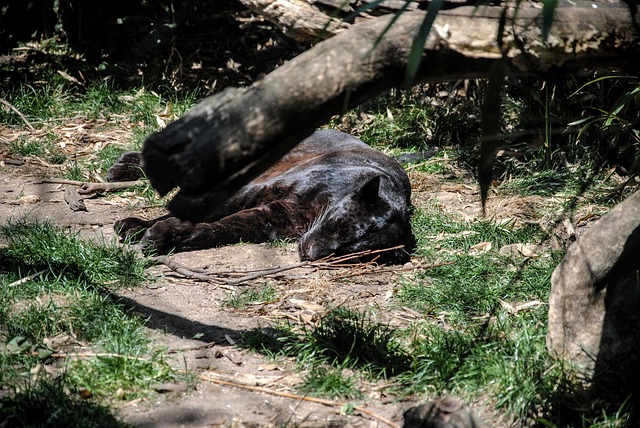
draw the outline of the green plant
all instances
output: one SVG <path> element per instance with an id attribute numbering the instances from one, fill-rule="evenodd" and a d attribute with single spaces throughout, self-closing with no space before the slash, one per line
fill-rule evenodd
<path id="1" fill-rule="evenodd" d="M 228 306 L 237 309 L 244 309 L 249 304 L 253 304 L 255 303 L 262 304 L 271 302 L 277 299 L 277 291 L 273 288 L 269 286 L 264 286 L 258 289 L 248 289 L 240 293 L 233 292 L 228 294 L 226 304 Z"/>
<path id="2" fill-rule="evenodd" d="M 586 134 L 595 130 L 598 137 L 604 141 L 604 150 L 609 152 L 614 151 L 615 160 L 621 163 L 632 172 L 637 172 L 640 159 L 640 132 L 638 114 L 640 110 L 640 85 L 637 77 L 605 76 L 588 81 L 571 95 L 574 96 L 580 94 L 591 86 L 595 86 L 610 80 L 628 82 L 628 86 L 624 88 L 607 109 L 595 107 L 591 109 L 594 113 L 572 122 L 567 125 L 573 127 L 578 127 L 579 131 L 576 137 L 576 142 L 582 142 Z"/>
<path id="3" fill-rule="evenodd" d="M 112 427 L 116 428 L 129 426 L 117 419 L 107 407 L 94 402 L 83 399 L 77 391 L 66 392 L 68 386 L 63 377 L 53 380 L 44 380 L 30 386 L 16 394 L 0 398 L 0 418 L 6 426 L 19 427 L 41 427 L 52 428 L 64 426 L 69 427 L 105 428 Z"/>
<path id="4" fill-rule="evenodd" d="M 324 355 L 327 360 L 337 366 L 349 365 L 363 367 L 374 372 L 379 376 L 386 377 L 402 372 L 409 367 L 410 359 L 397 340 L 395 331 L 390 327 L 375 321 L 366 314 L 352 311 L 338 307 L 323 317 L 316 328 L 308 334 L 308 339 L 316 350 Z"/>
<path id="5" fill-rule="evenodd" d="M 68 165 L 65 170 L 65 177 L 71 180 L 80 181 L 84 181 L 85 177 L 85 173 L 79 163 L 75 157 L 68 160 Z"/>
<path id="6" fill-rule="evenodd" d="M 150 262 L 139 258 L 133 250 L 111 244 L 98 244 L 81 239 L 76 235 L 47 223 L 28 223 L 23 220 L 14 220 L 0 228 L 0 233 L 6 246 L 0 249 L 0 372 L 0 383 L 13 387 L 12 393 L 3 397 L 0 409 L 4 421 L 10 420 L 30 426 L 116 426 L 120 424 L 100 403 L 149 395 L 151 383 L 171 381 L 177 375 L 164 360 L 163 351 L 152 346 L 143 330 L 144 321 L 132 315 L 129 309 L 110 291 L 119 287 L 139 284 L 147 278 L 144 271 Z M 53 358 L 60 362 L 65 374 L 54 380 L 42 370 L 37 377 L 30 376 L 44 364 L 54 367 Z M 72 348 L 77 341 L 83 342 L 82 354 L 77 359 Z M 98 420 L 84 423 L 83 418 L 102 415 L 103 424 Z M 88 401 L 78 399 L 78 390 L 93 398 Z M 63 359 L 68 352 L 70 359 Z"/>
<path id="7" fill-rule="evenodd" d="M 360 398 L 362 395 L 356 386 L 356 382 L 352 374 L 345 373 L 348 371 L 338 368 L 319 366 L 313 366 L 304 376 L 302 384 L 298 386 L 299 391 L 306 395 L 333 398 L 346 398 L 351 399 L 356 398 Z"/>
<path id="8" fill-rule="evenodd" d="M 12 154 L 22 156 L 39 156 L 44 154 L 45 150 L 41 142 L 37 141 L 29 140 L 25 138 L 19 138 L 19 139 L 10 143 L 9 149 Z"/>
<path id="9" fill-rule="evenodd" d="M 42 271 L 44 275 L 80 280 L 89 285 L 109 284 L 123 286 L 138 284 L 146 278 L 144 270 L 150 263 L 143 259 L 139 259 L 133 250 L 113 245 L 100 245 L 80 239 L 77 235 L 59 228 L 49 223 L 30 223 L 23 219 L 17 219 L 0 226 L 0 234 L 7 243 L 7 247 L 0 249 L 0 267 L 3 272 L 35 272 Z"/>

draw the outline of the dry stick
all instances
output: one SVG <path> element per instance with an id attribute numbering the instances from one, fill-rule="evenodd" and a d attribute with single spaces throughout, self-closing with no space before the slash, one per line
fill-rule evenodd
<path id="1" fill-rule="evenodd" d="M 378 269 L 374 271 L 370 270 L 365 270 L 358 272 L 350 273 L 336 276 L 332 279 L 343 279 L 356 276 L 371 274 L 375 273 L 396 272 L 401 272 L 414 270 L 419 269 L 430 269 L 453 264 L 455 262 L 442 262 L 423 266 L 417 266 L 397 268 L 388 268 Z"/>
<path id="2" fill-rule="evenodd" d="M 314 262 L 302 262 L 294 265 L 282 266 L 270 269 L 247 271 L 237 271 L 215 272 L 207 273 L 203 269 L 187 267 L 171 259 L 167 256 L 156 256 L 151 259 L 157 262 L 163 264 L 173 271 L 188 278 L 212 282 L 225 285 L 239 285 L 250 280 L 265 277 L 272 277 L 277 274 L 285 271 L 303 267 L 310 267 L 316 269 L 334 269 L 343 267 L 366 266 L 371 266 L 372 262 L 365 264 L 344 264 L 344 262 L 353 259 L 367 255 L 371 255 L 403 248 L 401 245 L 385 249 L 377 250 L 366 250 L 339 257 L 329 256 Z M 229 279 L 220 277 L 220 275 L 230 276 L 236 274 L 246 275 L 239 278 Z"/>
<path id="3" fill-rule="evenodd" d="M 45 272 L 45 269 L 34 274 L 25 277 L 11 283 L 6 286 L 8 287 L 12 287 L 16 286 L 21 285 L 32 280 Z"/>
<path id="4" fill-rule="evenodd" d="M 240 283 L 266 276 L 272 276 L 278 273 L 288 270 L 294 269 L 297 267 L 304 267 L 310 263 L 305 262 L 298 265 L 287 266 L 273 269 L 265 271 L 265 273 L 257 272 L 253 274 L 249 275 L 233 280 L 227 281 L 227 285 L 239 285 Z"/>
<path id="5" fill-rule="evenodd" d="M 292 399 L 316 403 L 333 407 L 341 407 L 346 405 L 349 403 L 343 402 L 337 402 L 329 400 L 293 394 L 269 389 L 262 387 L 245 385 L 233 382 L 209 377 L 204 374 L 197 376 L 202 380 L 227 386 L 236 387 L 249 390 Z M 358 411 L 367 415 L 394 428 L 400 428 L 399 425 L 361 406 L 354 406 L 354 410 Z"/>
<path id="6" fill-rule="evenodd" d="M 304 396 L 278 391 L 256 386 L 245 385 L 227 380 L 217 379 L 206 376 L 206 372 L 197 376 L 199 378 L 209 382 L 227 386 L 235 387 L 244 389 L 292 399 L 311 402 L 333 407 L 343 406 L 349 403 L 341 402 L 336 402 L 329 400 Z M 80 358 L 103 357 L 111 357 L 128 359 L 140 361 L 149 361 L 149 358 L 131 356 L 112 353 L 53 353 L 50 357 L 57 358 Z M 354 409 L 388 425 L 393 428 L 401 428 L 397 424 L 367 409 L 360 406 L 354 406 Z M 180 369 L 179 372 L 187 372 L 184 370 Z"/>
<path id="7" fill-rule="evenodd" d="M 24 115 L 15 107 L 3 98 L 0 98 L 0 103 L 1 103 L 16 113 L 24 122 L 31 132 L 36 132 L 36 130 Z"/>
<path id="8" fill-rule="evenodd" d="M 166 266 L 173 271 L 188 278 L 201 280 L 206 281 L 216 281 L 218 278 L 213 277 L 209 274 L 194 271 L 172 260 L 167 256 L 155 256 L 150 259 L 154 261 L 162 264 Z"/>
<path id="9" fill-rule="evenodd" d="M 144 184 L 146 182 L 142 180 L 121 182 L 103 183 L 93 183 L 77 181 L 76 180 L 60 179 L 52 178 L 54 179 L 44 179 L 36 181 L 35 184 L 41 184 L 45 183 L 56 184 L 63 184 L 77 186 L 81 188 L 78 191 L 79 194 L 90 194 L 98 192 L 107 192 L 125 189 L 135 186 Z"/>
<path id="10" fill-rule="evenodd" d="M 83 358 L 104 357 L 109 357 L 126 359 L 147 362 L 150 360 L 148 358 L 125 355 L 113 353 L 54 353 L 49 356 L 56 358 L 74 358 L 79 359 Z"/>

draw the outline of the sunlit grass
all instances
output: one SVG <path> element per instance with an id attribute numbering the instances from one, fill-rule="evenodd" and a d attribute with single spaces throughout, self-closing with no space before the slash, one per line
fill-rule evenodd
<path id="1" fill-rule="evenodd" d="M 145 270 L 149 263 L 127 248 L 108 243 L 98 244 L 80 239 L 77 235 L 45 223 L 30 223 L 19 219 L 4 225 L 0 230 L 5 247 L 0 248 L 0 381 L 11 393 L 3 397 L 0 407 L 0 419 L 17 421 L 58 420 L 65 426 L 119 426 L 112 416 L 103 417 L 106 424 L 84 425 L 85 412 L 110 414 L 101 404 L 115 400 L 126 400 L 149 395 L 151 383 L 172 380 L 177 376 L 164 360 L 163 352 L 151 344 L 144 331 L 144 321 L 137 317 L 111 293 L 115 288 L 136 286 L 147 279 Z M 50 366 L 59 377 L 55 380 L 43 370 L 42 366 Z M 82 401 L 78 391 L 84 391 Z"/>

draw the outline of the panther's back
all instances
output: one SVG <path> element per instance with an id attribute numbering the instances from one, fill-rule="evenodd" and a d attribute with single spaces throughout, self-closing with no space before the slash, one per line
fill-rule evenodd
<path id="1" fill-rule="evenodd" d="M 190 223 L 166 216 L 149 221 L 132 218 L 117 221 L 116 228 L 121 235 L 140 240 L 158 252 L 183 251 L 206 248 L 238 242 L 262 242 L 279 238 L 298 239 L 300 258 L 314 260 L 333 254 L 344 254 L 402 246 L 405 248 L 383 253 L 382 261 L 405 262 L 416 245 L 410 223 L 410 183 L 405 171 L 396 160 L 368 146 L 356 138 L 338 131 L 326 130 L 316 132 L 299 144 L 270 168 L 244 187 L 222 206 L 214 207 L 206 222 Z"/>
<path id="2" fill-rule="evenodd" d="M 276 200 L 287 201 L 305 214 L 298 216 L 297 224 L 291 224 L 294 237 L 300 239 L 300 258 L 316 259 L 330 253 L 346 253 L 404 245 L 401 258 L 406 259 L 407 251 L 412 251 L 416 244 L 410 226 L 410 204 L 411 188 L 406 172 L 396 160 L 372 148 L 353 136 L 334 130 L 322 130 L 313 134 L 298 145 L 284 157 L 243 189 L 234 200 L 235 209 L 266 204 Z"/>

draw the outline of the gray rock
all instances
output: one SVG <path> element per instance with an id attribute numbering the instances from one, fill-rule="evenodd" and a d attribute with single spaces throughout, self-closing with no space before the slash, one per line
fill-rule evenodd
<path id="1" fill-rule="evenodd" d="M 552 287 L 549 305 L 549 323 L 547 345 L 550 352 L 572 364 L 585 375 L 586 384 L 597 394 L 611 399 L 612 394 L 624 397 L 638 387 L 640 366 L 640 192 L 636 192 L 603 217 L 570 247 L 561 263 L 556 267 L 551 280 Z"/>
<path id="2" fill-rule="evenodd" d="M 461 399 L 454 397 L 439 397 L 439 398 L 409 409 L 404 414 L 404 421 L 403 428 L 486 428 L 486 425 L 475 416 L 469 407 L 465 406 Z"/>

